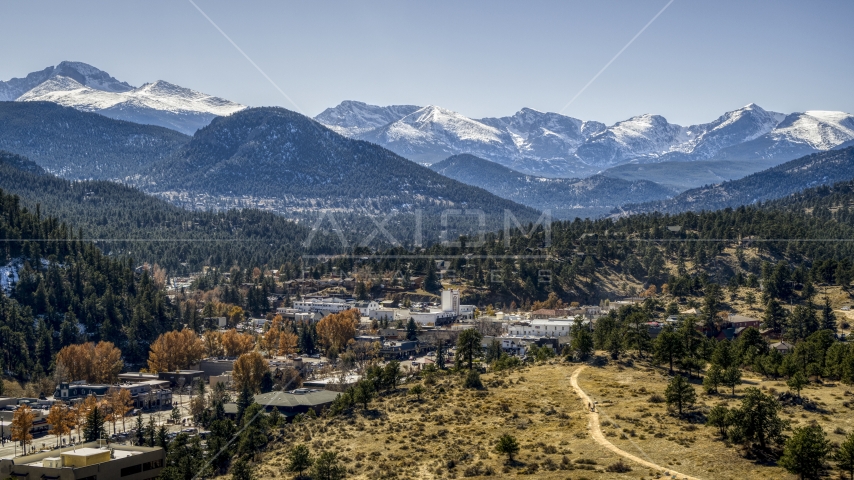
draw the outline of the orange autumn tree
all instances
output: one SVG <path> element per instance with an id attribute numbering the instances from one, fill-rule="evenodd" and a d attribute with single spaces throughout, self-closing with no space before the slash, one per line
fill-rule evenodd
<path id="1" fill-rule="evenodd" d="M 221 357 L 226 354 L 222 345 L 222 333 L 217 330 L 212 330 L 204 333 L 203 338 L 203 342 L 206 356 L 211 357 Z"/>
<path id="2" fill-rule="evenodd" d="M 114 383 L 123 367 L 121 351 L 110 342 L 101 342 L 97 344 L 92 342 L 67 346 L 60 350 L 55 361 L 66 373 L 70 380 L 84 380 L 90 383 Z"/>
<path id="3" fill-rule="evenodd" d="M 361 315 L 359 309 L 350 309 L 339 313 L 328 315 L 318 322 L 316 330 L 321 343 L 327 352 L 334 347 L 339 352 L 344 350 L 350 340 L 354 338 Z"/>
<path id="4" fill-rule="evenodd" d="M 225 355 L 231 357 L 236 357 L 249 352 L 253 350 L 255 345 L 254 339 L 252 335 L 239 333 L 236 329 L 231 329 L 222 334 L 221 339 L 220 339 Z"/>
<path id="5" fill-rule="evenodd" d="M 56 436 L 57 442 L 59 446 L 61 437 L 70 433 L 75 421 L 74 417 L 67 405 L 61 404 L 52 405 L 46 418 L 46 421 L 50 428 L 50 433 Z"/>
<path id="6" fill-rule="evenodd" d="M 297 336 L 288 328 L 288 324 L 282 319 L 281 315 L 276 315 L 273 319 L 269 328 L 262 337 L 260 343 L 261 348 L 266 352 L 267 356 L 278 355 L 288 355 L 296 352 L 297 342 Z"/>
<path id="7" fill-rule="evenodd" d="M 236 388 L 241 391 L 244 387 L 257 394 L 260 390 L 261 381 L 265 372 L 269 372 L 269 365 L 260 353 L 254 351 L 241 355 L 235 362 L 233 368 L 233 381 Z"/>
<path id="8" fill-rule="evenodd" d="M 25 404 L 18 407 L 14 412 L 11 427 L 12 441 L 19 441 L 25 452 L 27 446 L 32 440 L 31 430 L 33 426 L 33 421 L 35 416 L 31 408 Z"/>
<path id="9" fill-rule="evenodd" d="M 205 355 L 205 345 L 192 329 L 186 329 L 179 331 L 173 331 L 162 334 L 151 344 L 148 361 L 148 370 L 154 373 L 185 369 L 198 362 Z"/>

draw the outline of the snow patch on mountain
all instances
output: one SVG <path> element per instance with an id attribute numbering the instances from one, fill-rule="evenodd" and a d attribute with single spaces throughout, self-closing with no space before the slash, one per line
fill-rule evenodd
<path id="1" fill-rule="evenodd" d="M 95 112 L 124 104 L 171 112 L 207 113 L 216 116 L 228 115 L 246 108 L 242 105 L 185 88 L 163 81 L 148 84 L 123 92 L 108 92 L 88 87 L 68 77 L 58 76 L 46 81 L 16 99 L 18 101 L 48 101 L 85 111 Z"/>
<path id="2" fill-rule="evenodd" d="M 228 115 L 247 108 L 242 105 L 160 80 L 153 83 L 148 83 L 136 88 L 115 79 L 105 72 L 84 63 L 76 62 L 62 62 L 58 66 L 32 73 L 24 79 L 13 79 L 7 82 L 0 82 L 0 99 L 21 101 L 47 101 L 89 112 L 96 112 L 112 118 L 162 126 L 190 134 L 207 125 L 215 117 Z"/>
<path id="3" fill-rule="evenodd" d="M 367 104 L 363 102 L 353 101 L 344 101 L 336 107 L 328 108 L 314 118 L 316 120 L 340 134 L 350 137 L 354 137 L 398 120 L 420 109 L 421 107 L 410 105 L 394 105 L 382 107 Z"/>
<path id="4" fill-rule="evenodd" d="M 689 160 L 703 160 L 713 158 L 721 149 L 753 140 L 768 133 L 773 129 L 785 118 L 784 114 L 767 111 L 752 103 L 744 107 L 727 113 L 710 123 L 690 126 L 685 129 L 686 141 L 674 147 L 673 152 L 690 155 Z M 679 159 L 678 155 L 673 159 Z"/>
<path id="5" fill-rule="evenodd" d="M 59 65 L 48 67 L 40 71 L 30 73 L 25 78 L 13 78 L 7 81 L 0 81 L 0 101 L 13 101 L 30 90 L 51 79 L 60 76 L 72 79 L 79 84 L 98 90 L 109 92 L 124 92 L 134 89 L 128 83 L 119 81 L 105 72 L 82 62 L 63 61 Z"/>
<path id="6" fill-rule="evenodd" d="M 806 112 L 793 114 L 786 118 L 774 131 L 770 132 L 770 138 L 776 141 L 786 141 L 796 143 L 804 143 L 817 150 L 825 150 L 830 149 L 848 141 L 854 140 L 854 115 L 839 111 L 808 111 Z"/>

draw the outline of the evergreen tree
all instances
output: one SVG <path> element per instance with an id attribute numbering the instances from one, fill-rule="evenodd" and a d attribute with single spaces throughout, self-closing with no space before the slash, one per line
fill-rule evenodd
<path id="1" fill-rule="evenodd" d="M 439 340 L 437 344 L 436 359 L 436 365 L 439 369 L 443 370 L 446 368 L 446 364 L 444 344 L 444 340 Z"/>
<path id="2" fill-rule="evenodd" d="M 503 352 L 500 341 L 494 338 L 490 343 L 487 349 L 484 360 L 488 364 L 493 364 L 491 363 L 498 360 L 502 357 Z"/>
<path id="3" fill-rule="evenodd" d="M 254 403 L 254 398 L 251 392 L 248 387 L 248 385 L 244 385 L 237 399 L 236 403 L 237 407 L 236 421 L 239 425 L 243 423 L 243 416 L 248 407 Z"/>
<path id="4" fill-rule="evenodd" d="M 297 478 L 301 478 L 304 471 L 309 469 L 314 462 L 307 446 L 303 444 L 297 444 L 291 448 L 288 454 L 288 458 L 287 471 L 297 474 Z"/>
<path id="5" fill-rule="evenodd" d="M 726 437 L 727 430 L 730 425 L 731 414 L 728 408 L 724 405 L 717 405 L 710 410 L 707 418 L 706 425 L 718 428 L 720 435 L 722 438 Z"/>
<path id="6" fill-rule="evenodd" d="M 854 480 L 854 432 L 848 434 L 844 442 L 842 443 L 834 456 L 840 470 L 845 471 L 849 473 L 850 480 Z"/>
<path id="7" fill-rule="evenodd" d="M 769 442 L 779 442 L 782 438 L 782 433 L 786 423 L 779 418 L 778 414 L 782 407 L 774 396 L 763 394 L 758 388 L 748 386 L 742 399 L 741 407 L 734 412 L 732 424 L 736 430 L 736 436 L 747 442 L 758 442 L 762 450 L 766 449 Z"/>
<path id="8" fill-rule="evenodd" d="M 787 312 L 780 304 L 777 300 L 772 298 L 767 304 L 765 310 L 762 324 L 763 328 L 770 329 L 777 333 L 781 333 L 787 316 Z"/>
<path id="9" fill-rule="evenodd" d="M 311 480 L 340 480 L 344 478 L 346 474 L 346 468 L 340 464 L 336 453 L 331 451 L 324 451 L 315 461 L 312 470 Z"/>
<path id="10" fill-rule="evenodd" d="M 406 325 L 406 339 L 410 341 L 417 341 L 417 326 L 413 318 L 410 318 Z"/>
<path id="11" fill-rule="evenodd" d="M 135 431 L 136 439 L 136 445 L 145 445 L 145 428 L 141 413 L 138 413 L 136 417 L 136 433 Z"/>
<path id="12" fill-rule="evenodd" d="M 836 334 L 837 329 L 837 325 L 836 316 L 831 305 L 829 298 L 825 296 L 823 306 L 821 312 L 821 329 L 830 330 Z"/>
<path id="13" fill-rule="evenodd" d="M 105 420 L 103 415 L 101 412 L 99 407 L 95 407 L 91 409 L 86 418 L 86 423 L 83 430 L 83 437 L 86 442 L 94 441 L 103 438 L 107 438 L 108 436 L 105 426 Z"/>
<path id="14" fill-rule="evenodd" d="M 799 475 L 799 479 L 812 478 L 818 478 L 824 466 L 824 462 L 831 450 L 830 442 L 820 425 L 815 424 L 794 429 L 793 435 L 785 443 L 783 456 L 779 459 L 779 465 L 791 473 Z"/>
<path id="15" fill-rule="evenodd" d="M 654 349 L 654 356 L 659 363 L 666 362 L 669 366 L 669 373 L 673 375 L 673 368 L 674 360 L 679 358 L 682 354 L 684 350 L 680 336 L 674 331 L 673 326 L 667 325 L 662 330 L 656 338 L 653 345 Z"/>
<path id="16" fill-rule="evenodd" d="M 509 463 L 513 463 L 513 456 L 520 451 L 520 447 L 516 438 L 509 434 L 505 434 L 500 437 L 496 446 L 496 451 L 500 454 L 507 455 L 507 459 Z"/>
<path id="17" fill-rule="evenodd" d="M 696 393 L 693 387 L 684 377 L 677 374 L 669 383 L 665 391 L 665 397 L 668 407 L 676 406 L 679 416 L 682 416 L 684 409 L 690 408 L 696 402 Z"/>
<path id="18" fill-rule="evenodd" d="M 570 349 L 579 359 L 584 360 L 594 351 L 594 342 L 593 335 L 587 327 L 576 321 L 571 328 L 571 334 Z"/>
<path id="19" fill-rule="evenodd" d="M 246 459 L 240 457 L 234 464 L 231 469 L 231 480 L 254 480 L 257 478 L 254 473 L 252 468 Z"/>
<path id="20" fill-rule="evenodd" d="M 722 384 L 730 388 L 731 388 L 731 394 L 734 398 L 736 386 L 742 384 L 742 378 L 741 369 L 737 366 L 731 366 L 723 371 Z"/>
<path id="21" fill-rule="evenodd" d="M 804 386 L 808 384 L 808 380 L 802 371 L 798 370 L 787 380 L 787 385 L 790 389 L 795 390 L 798 398 L 801 399 L 801 391 Z"/>
<path id="22" fill-rule="evenodd" d="M 474 359 L 479 358 L 482 354 L 482 348 L 481 346 L 482 336 L 476 329 L 467 329 L 460 333 L 457 343 L 456 360 L 458 367 L 472 369 Z"/>

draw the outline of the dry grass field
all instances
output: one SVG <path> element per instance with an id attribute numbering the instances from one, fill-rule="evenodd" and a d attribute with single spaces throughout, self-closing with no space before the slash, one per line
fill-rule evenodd
<path id="1" fill-rule="evenodd" d="M 605 438 L 624 452 L 662 467 L 663 471 L 623 460 L 632 470 L 624 473 L 608 471 L 622 457 L 594 441 L 588 428 L 588 410 L 573 390 L 568 379 L 579 365 L 557 362 L 483 376 L 486 391 L 464 390 L 458 377 L 447 376 L 428 388 L 421 401 L 402 393 L 375 400 L 368 411 L 330 419 L 320 418 L 286 428 L 276 446 L 265 454 L 256 473 L 262 479 L 285 477 L 286 454 L 291 445 L 305 442 L 315 454 L 325 450 L 338 451 L 351 478 L 370 479 L 398 478 L 417 479 L 530 477 L 548 479 L 662 478 L 672 469 L 686 476 L 705 479 L 795 479 L 777 466 L 761 464 L 743 457 L 739 448 L 719 440 L 716 430 L 669 414 L 664 403 L 650 402 L 651 395 L 664 393 L 668 379 L 664 371 L 637 363 L 631 367 L 614 364 L 587 367 L 578 375 L 579 386 L 599 404 L 599 416 Z M 821 411 L 812 414 L 801 407 L 786 407 L 784 415 L 794 426 L 817 420 L 833 442 L 839 442 L 854 426 L 854 411 L 849 407 L 854 399 L 844 386 L 810 386 L 803 394 L 818 403 Z M 747 378 L 735 395 L 705 395 L 697 384 L 699 412 L 722 402 L 736 405 L 743 387 L 757 386 L 767 392 L 786 390 L 784 383 Z M 496 440 L 505 432 L 515 436 L 522 448 L 512 465 L 495 451 Z"/>

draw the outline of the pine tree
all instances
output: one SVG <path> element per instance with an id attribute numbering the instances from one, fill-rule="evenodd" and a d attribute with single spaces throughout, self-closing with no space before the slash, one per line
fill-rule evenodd
<path id="1" fill-rule="evenodd" d="M 236 403 L 237 407 L 236 421 L 239 426 L 243 420 L 243 415 L 248 407 L 254 402 L 254 398 L 252 394 L 247 385 L 244 385 L 239 395 Z"/>
<path id="2" fill-rule="evenodd" d="M 145 428 L 141 413 L 138 413 L 136 417 L 136 445 L 145 445 Z"/>
<path id="3" fill-rule="evenodd" d="M 417 326 L 413 318 L 410 318 L 406 326 L 406 339 L 410 341 L 417 341 Z"/>
<path id="4" fill-rule="evenodd" d="M 86 418 L 86 423 L 83 432 L 84 439 L 88 442 L 108 437 L 105 425 L 105 420 L 103 415 L 100 411 L 99 406 L 91 409 Z"/>
<path id="5" fill-rule="evenodd" d="M 496 451 L 500 454 L 507 455 L 508 462 L 511 463 L 513 462 L 513 456 L 520 451 L 520 447 L 517 440 L 512 436 L 508 434 L 505 434 L 500 437 L 498 442 L 496 446 Z"/>
<path id="6" fill-rule="evenodd" d="M 823 305 L 822 310 L 822 314 L 821 321 L 822 325 L 821 328 L 825 330 L 830 330 L 836 333 L 837 329 L 837 324 L 836 317 L 830 302 L 829 298 L 825 296 Z"/>
<path id="7" fill-rule="evenodd" d="M 689 408 L 696 402 L 696 393 L 692 385 L 681 375 L 677 375 L 671 380 L 666 389 L 665 394 L 666 401 L 668 406 L 675 406 L 680 416 L 683 414 L 684 409 Z"/>
<path id="8" fill-rule="evenodd" d="M 789 472 L 798 475 L 801 479 L 808 478 L 816 478 L 823 469 L 825 460 L 831 450 L 830 442 L 820 425 L 816 424 L 794 429 L 793 435 L 785 443 L 783 456 L 779 459 L 779 464 Z"/>
<path id="9" fill-rule="evenodd" d="M 444 370 L 446 367 L 446 363 L 444 345 L 444 340 L 439 340 L 437 344 L 436 359 L 436 366 L 440 369 Z"/>
<path id="10" fill-rule="evenodd" d="M 834 457 L 837 462 L 840 469 L 849 473 L 850 479 L 854 480 L 854 432 L 848 434 L 844 442 L 839 447 Z"/>
<path id="11" fill-rule="evenodd" d="M 307 446 L 302 444 L 298 444 L 293 447 L 288 454 L 288 459 L 287 470 L 293 473 L 297 473 L 297 478 L 301 478 L 305 470 L 309 469 L 314 462 Z"/>

